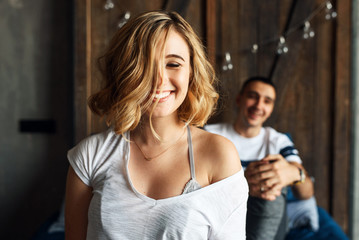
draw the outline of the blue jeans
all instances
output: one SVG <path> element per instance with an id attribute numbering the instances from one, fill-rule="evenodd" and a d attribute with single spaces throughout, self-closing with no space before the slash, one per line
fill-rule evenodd
<path id="1" fill-rule="evenodd" d="M 345 234 L 340 227 L 328 213 L 322 208 L 318 206 L 319 222 L 319 230 L 316 232 L 311 231 L 310 227 L 298 228 L 290 230 L 285 239 L 288 240 L 329 240 L 327 239 L 334 240 L 350 240 Z"/>

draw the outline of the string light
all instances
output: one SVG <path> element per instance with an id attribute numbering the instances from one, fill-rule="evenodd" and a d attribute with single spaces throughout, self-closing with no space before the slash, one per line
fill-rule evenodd
<path id="1" fill-rule="evenodd" d="M 127 23 L 127 22 L 130 18 L 131 17 L 131 13 L 128 11 L 126 11 L 123 15 L 119 22 L 118 27 L 120 28 Z"/>
<path id="2" fill-rule="evenodd" d="M 258 44 L 253 44 L 251 50 L 252 53 L 257 53 L 258 52 L 258 48 L 259 48 Z"/>
<path id="3" fill-rule="evenodd" d="M 278 42 L 276 50 L 277 55 L 278 54 L 282 54 L 288 52 L 289 50 L 288 46 L 286 45 L 284 36 L 287 38 L 292 33 L 300 29 L 303 29 L 303 38 L 306 39 L 312 38 L 316 35 L 310 24 L 310 20 L 316 16 L 318 14 L 324 9 L 325 9 L 325 19 L 330 20 L 336 18 L 337 14 L 333 7 L 332 3 L 329 1 L 325 1 L 312 11 L 310 15 L 305 19 L 303 23 L 297 25 L 291 28 L 278 38 L 275 38 L 269 39 L 260 43 L 256 43 L 252 45 L 250 51 L 254 54 L 258 53 L 258 50 L 262 48 L 263 46 L 268 45 L 274 42 Z"/>
<path id="4" fill-rule="evenodd" d="M 336 11 L 334 11 L 333 7 L 330 1 L 329 1 L 327 2 L 326 3 L 326 12 L 325 19 L 330 20 L 337 17 L 337 15 Z"/>
<path id="5" fill-rule="evenodd" d="M 106 10 L 110 10 L 114 8 L 114 4 L 112 0 L 106 0 L 106 2 L 104 6 L 105 11 Z"/>
<path id="6" fill-rule="evenodd" d="M 306 39 L 313 38 L 315 35 L 315 33 L 313 29 L 312 29 L 309 21 L 307 21 L 304 23 L 303 32 L 303 38 Z"/>
<path id="7" fill-rule="evenodd" d="M 225 58 L 224 63 L 222 67 L 223 71 L 231 70 L 233 69 L 233 65 L 231 60 L 231 56 L 229 52 L 226 52 L 225 54 Z"/>
<path id="8" fill-rule="evenodd" d="M 337 18 L 337 13 L 334 9 L 333 4 L 329 1 L 325 1 L 317 6 L 303 22 L 292 27 L 285 32 L 281 36 L 272 38 L 261 42 L 252 44 L 250 48 L 244 50 L 249 51 L 253 54 L 257 54 L 260 49 L 267 45 L 277 42 L 276 53 L 277 55 L 281 55 L 286 53 L 289 51 L 289 47 L 287 46 L 286 41 L 289 35 L 298 30 L 304 31 L 302 37 L 305 39 L 309 39 L 315 37 L 315 32 L 311 26 L 310 21 L 317 15 L 325 9 L 325 20 L 331 20 Z M 224 63 L 221 70 L 225 71 L 233 69 L 233 65 L 231 62 L 231 57 L 229 52 L 226 52 L 224 58 Z"/>
<path id="9" fill-rule="evenodd" d="M 251 54 L 257 54 L 259 50 L 263 48 L 263 46 L 268 45 L 274 42 L 277 42 L 276 54 L 280 55 L 287 53 L 289 49 L 286 43 L 286 39 L 290 34 L 299 29 L 303 29 L 303 38 L 306 39 L 312 38 L 315 36 L 315 32 L 311 26 L 310 21 L 313 18 L 318 14 L 325 8 L 325 20 L 331 20 L 337 17 L 337 13 L 334 9 L 332 3 L 329 1 L 325 1 L 312 11 L 310 15 L 303 21 L 303 23 L 291 28 L 284 33 L 279 38 L 275 38 L 269 39 L 260 43 L 255 43 L 251 45 L 250 50 Z M 222 68 L 223 71 L 232 70 L 233 66 L 230 53 L 226 51 Z M 131 13 L 127 10 L 123 15 L 118 24 L 119 29 L 120 28 L 127 23 L 131 16 Z M 112 0 L 106 0 L 104 7 L 104 9 L 109 10 L 113 9 L 115 5 Z"/>
<path id="10" fill-rule="evenodd" d="M 285 38 L 282 35 L 279 39 L 279 41 L 277 47 L 276 53 L 279 55 L 287 53 L 289 50 L 286 44 Z"/>

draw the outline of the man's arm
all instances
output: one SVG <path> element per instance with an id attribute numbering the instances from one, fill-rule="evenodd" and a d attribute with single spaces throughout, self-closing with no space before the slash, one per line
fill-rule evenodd
<path id="1" fill-rule="evenodd" d="M 301 164 L 294 162 L 289 163 L 297 167 L 297 171 L 300 172 L 299 167 L 303 172 L 303 173 L 305 176 L 305 180 L 302 182 L 294 183 L 291 188 L 292 188 L 292 191 L 295 197 L 299 199 L 308 199 L 314 195 L 314 185 L 311 178 L 307 172 Z M 300 177 L 299 180 L 300 182 Z"/>
<path id="2" fill-rule="evenodd" d="M 279 154 L 269 155 L 260 161 L 253 162 L 249 164 L 246 170 L 245 175 L 249 184 L 251 196 L 259 197 L 268 200 L 275 200 L 279 195 L 282 188 L 293 184 L 301 179 L 299 167 L 307 176 L 303 183 L 293 185 L 292 187 L 294 196 L 300 199 L 306 199 L 311 197 L 314 192 L 313 183 L 302 165 L 294 162 L 289 162 Z"/>

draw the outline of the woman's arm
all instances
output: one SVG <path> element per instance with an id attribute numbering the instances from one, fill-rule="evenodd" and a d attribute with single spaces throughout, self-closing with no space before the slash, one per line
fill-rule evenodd
<path id="1" fill-rule="evenodd" d="M 92 188 L 83 183 L 82 181 L 76 174 L 72 167 L 70 166 L 68 171 L 66 187 L 65 208 L 65 236 L 66 240 L 79 240 L 86 239 L 87 228 L 88 220 L 88 209 L 92 196 Z"/>

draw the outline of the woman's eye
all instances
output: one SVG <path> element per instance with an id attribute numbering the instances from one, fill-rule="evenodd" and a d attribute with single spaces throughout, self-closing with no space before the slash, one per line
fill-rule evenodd
<path id="1" fill-rule="evenodd" d="M 167 63 L 167 67 L 174 68 L 180 67 L 180 64 L 176 63 Z"/>

